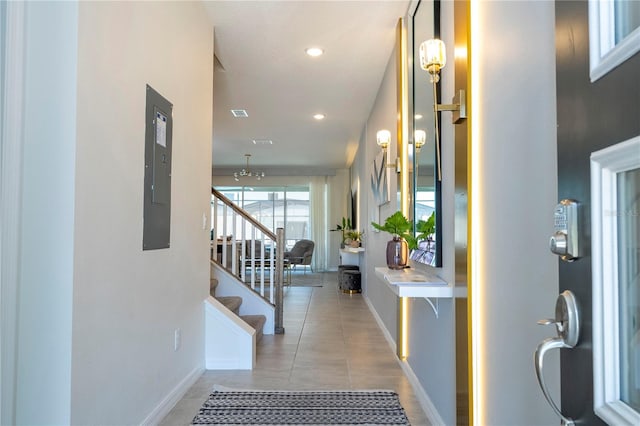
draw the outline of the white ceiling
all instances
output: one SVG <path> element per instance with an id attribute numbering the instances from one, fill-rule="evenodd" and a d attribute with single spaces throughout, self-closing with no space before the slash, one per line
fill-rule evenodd
<path id="1" fill-rule="evenodd" d="M 286 174 L 310 168 L 346 168 L 353 161 L 359 138 L 372 107 L 395 43 L 396 22 L 407 12 L 409 0 L 384 1 L 366 0 L 362 1 L 206 1 L 206 7 L 215 29 L 215 53 L 224 70 L 217 67 L 214 77 L 214 115 L 213 160 L 214 174 L 227 173 L 230 166 L 237 168 L 245 164 L 244 154 L 252 154 L 251 168 L 277 169 Z M 305 49 L 312 46 L 322 47 L 326 53 L 316 59 L 305 54 Z M 246 109 L 249 118 L 233 118 L 230 109 Z M 272 139 L 273 145 L 254 145 L 252 139 Z M 321 112 L 327 116 L 323 121 L 315 121 L 312 116 Z"/>

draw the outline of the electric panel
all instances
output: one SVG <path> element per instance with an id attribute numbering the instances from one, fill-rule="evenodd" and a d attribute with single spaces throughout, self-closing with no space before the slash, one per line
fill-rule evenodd
<path id="1" fill-rule="evenodd" d="M 161 249 L 170 247 L 171 184 L 172 134 L 172 111 L 173 105 L 147 84 L 146 89 L 145 136 L 144 210 L 143 217 L 143 250 Z"/>

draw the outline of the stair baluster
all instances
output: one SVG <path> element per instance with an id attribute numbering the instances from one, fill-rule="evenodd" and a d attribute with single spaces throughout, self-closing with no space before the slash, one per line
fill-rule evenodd
<path id="1" fill-rule="evenodd" d="M 220 192 L 212 188 L 212 222 L 214 226 L 211 243 L 211 260 L 224 268 L 275 306 L 276 315 L 275 322 L 275 333 L 284 333 L 282 302 L 282 291 L 284 283 L 284 246 L 285 236 L 284 229 L 278 228 L 275 234 L 246 212 L 237 206 Z"/>

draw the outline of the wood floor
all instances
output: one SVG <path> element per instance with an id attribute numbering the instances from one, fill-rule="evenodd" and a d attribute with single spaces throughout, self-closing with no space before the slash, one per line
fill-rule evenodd
<path id="1" fill-rule="evenodd" d="M 214 385 L 245 389 L 305 390 L 390 389 L 397 392 L 413 426 L 425 426 L 429 424 L 396 357 L 360 294 L 350 295 L 344 294 L 338 290 L 336 273 L 315 274 L 323 287 L 287 287 L 284 291 L 284 318 L 285 334 L 264 336 L 257 349 L 257 367 L 252 371 L 228 370 L 206 371 L 162 422 L 161 425 L 188 425 Z"/>

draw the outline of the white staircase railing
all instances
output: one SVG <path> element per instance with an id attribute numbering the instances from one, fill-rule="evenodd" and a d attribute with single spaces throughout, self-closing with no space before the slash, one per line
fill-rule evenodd
<path id="1" fill-rule="evenodd" d="M 282 308 L 283 300 L 284 268 L 284 245 L 285 237 L 283 228 L 278 228 L 275 234 L 218 191 L 212 188 L 212 222 L 214 226 L 212 233 L 211 248 L 211 259 L 234 275 L 241 281 L 275 306 L 275 332 L 279 334 L 284 333 Z"/>

